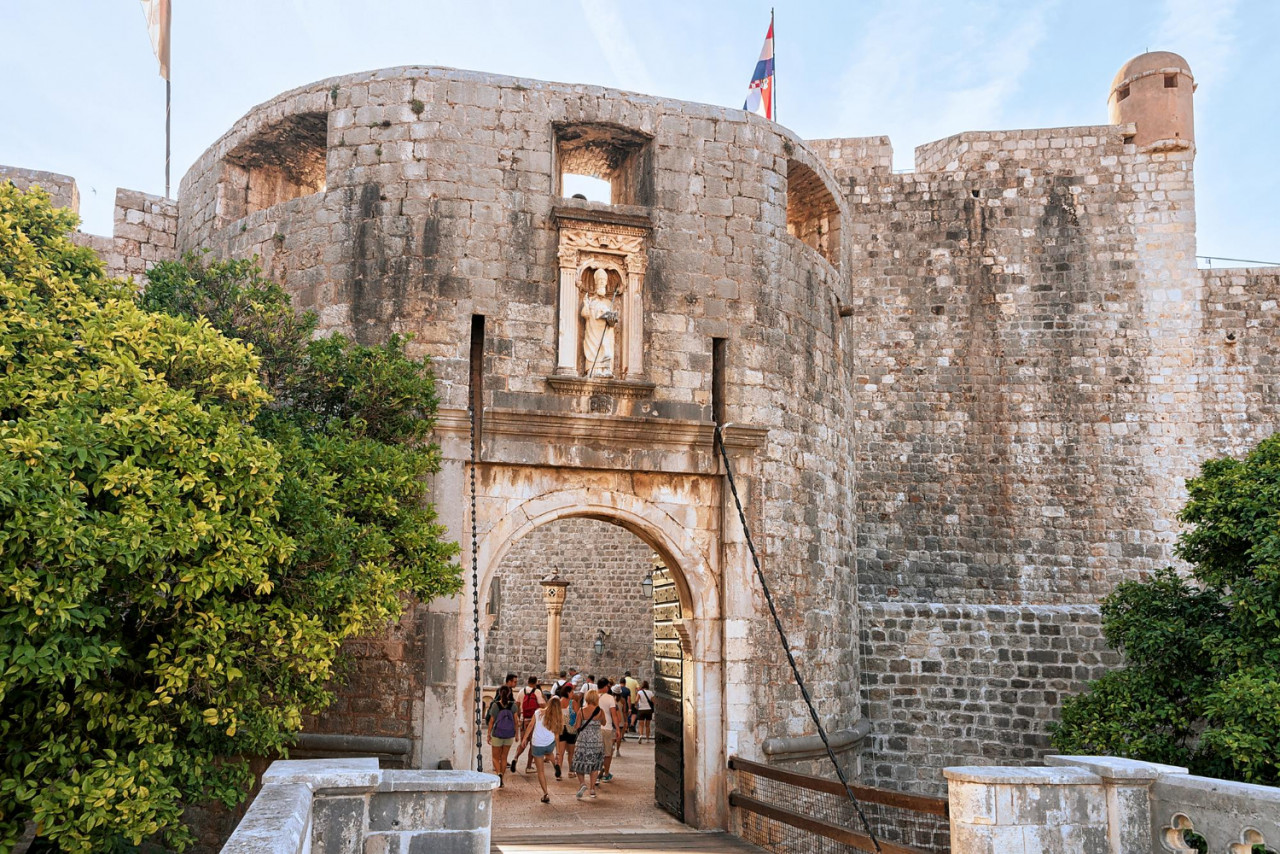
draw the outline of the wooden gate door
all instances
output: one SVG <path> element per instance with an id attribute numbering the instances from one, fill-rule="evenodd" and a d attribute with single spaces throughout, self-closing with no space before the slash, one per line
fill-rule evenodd
<path id="1" fill-rule="evenodd" d="M 659 564 L 654 567 L 653 579 L 654 623 L 654 678 L 655 708 L 653 726 L 655 741 L 655 799 L 658 806 L 678 819 L 684 822 L 683 689 L 683 652 L 676 626 L 681 617 L 678 591 L 668 569 Z"/>

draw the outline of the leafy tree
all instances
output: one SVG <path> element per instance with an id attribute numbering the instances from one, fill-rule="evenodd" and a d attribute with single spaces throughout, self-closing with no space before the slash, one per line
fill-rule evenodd
<path id="1" fill-rule="evenodd" d="M 1193 526 L 1181 538 L 1177 554 L 1192 565 L 1190 581 L 1167 569 L 1148 581 L 1122 583 L 1103 604 L 1104 631 L 1110 645 L 1126 654 L 1127 666 L 1092 683 L 1089 692 L 1067 700 L 1052 737 L 1056 749 L 1076 753 L 1108 754 L 1188 766 L 1196 773 L 1270 785 L 1280 784 L 1280 436 L 1263 440 L 1244 460 L 1225 458 L 1204 462 L 1199 477 L 1188 481 L 1189 501 L 1179 518 Z"/>
<path id="2" fill-rule="evenodd" d="M 240 323 L 265 330 L 250 348 L 223 335 L 206 319 L 148 311 L 136 304 L 132 284 L 107 279 L 94 253 L 66 239 L 76 220 L 37 190 L 25 193 L 0 183 L 0 851 L 11 848 L 28 823 L 36 824 L 42 844 L 68 851 L 119 851 L 151 839 L 182 849 L 190 840 L 181 823 L 182 803 L 217 798 L 230 805 L 243 799 L 251 780 L 244 757 L 284 749 L 306 713 L 323 708 L 343 638 L 378 629 L 400 613 L 405 592 L 425 598 L 455 589 L 457 572 L 423 497 L 422 477 L 437 465 L 436 451 L 421 443 L 434 402 L 426 367 L 405 359 L 398 345 L 379 349 L 305 340 L 311 327 L 278 310 L 281 300 L 247 308 Z M 313 357 L 288 378 L 285 361 L 298 343 Z M 273 403 L 258 374 L 277 392 L 292 390 L 293 398 Z M 277 334 L 279 353 L 261 343 Z"/>
<path id="3" fill-rule="evenodd" d="M 343 638 L 381 628 L 404 610 L 400 593 L 407 591 L 423 599 L 457 591 L 460 577 L 451 559 L 457 546 L 446 541 L 426 498 L 426 477 L 439 469 L 439 448 L 427 442 L 437 404 L 434 380 L 426 364 L 406 357 L 404 339 L 396 337 L 382 346 L 362 346 L 341 335 L 314 339 L 315 316 L 295 313 L 283 288 L 263 277 L 255 261 L 210 261 L 193 254 L 153 267 L 138 302 L 143 308 L 190 319 L 206 318 L 226 335 L 242 340 L 261 356 L 260 375 L 275 400 L 259 412 L 253 424 L 281 453 L 283 481 L 276 494 L 280 525 L 296 545 L 284 577 L 289 591 Z"/>

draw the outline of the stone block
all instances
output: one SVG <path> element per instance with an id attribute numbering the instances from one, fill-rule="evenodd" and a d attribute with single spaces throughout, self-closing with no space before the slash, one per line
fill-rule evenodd
<path id="1" fill-rule="evenodd" d="M 317 796 L 313 802 L 312 847 L 313 854 L 359 854 L 362 850 L 366 816 L 368 804 L 365 796 Z"/>

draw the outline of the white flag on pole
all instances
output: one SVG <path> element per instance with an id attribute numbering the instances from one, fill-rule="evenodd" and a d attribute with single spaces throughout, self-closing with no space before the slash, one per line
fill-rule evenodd
<path id="1" fill-rule="evenodd" d="M 170 42 L 171 0 L 141 0 L 151 42 L 160 66 L 160 77 L 170 80 Z"/>

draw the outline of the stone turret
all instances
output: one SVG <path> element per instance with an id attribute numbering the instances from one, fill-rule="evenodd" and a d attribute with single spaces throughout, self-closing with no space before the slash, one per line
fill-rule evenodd
<path id="1" fill-rule="evenodd" d="M 1194 144 L 1193 101 L 1195 82 L 1186 59 L 1172 52 L 1158 51 L 1142 54 L 1132 59 L 1122 67 L 1113 80 L 1108 101 L 1111 124 L 1135 124 L 1136 132 L 1131 141 L 1145 152 L 1192 149 Z"/>

